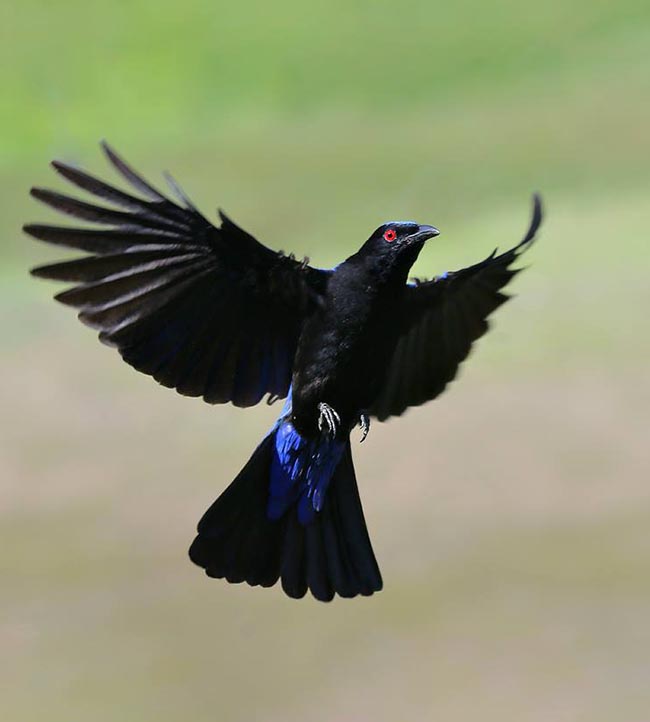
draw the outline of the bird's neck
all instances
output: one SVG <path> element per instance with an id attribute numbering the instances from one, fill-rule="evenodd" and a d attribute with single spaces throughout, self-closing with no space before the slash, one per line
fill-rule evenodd
<path id="1" fill-rule="evenodd" d="M 370 282 L 378 289 L 383 288 L 403 287 L 406 283 L 412 266 L 415 262 L 422 248 L 422 244 L 415 244 L 409 248 L 402 250 L 399 255 L 391 259 L 381 258 L 374 258 L 358 254 L 352 257 L 359 265 Z"/>

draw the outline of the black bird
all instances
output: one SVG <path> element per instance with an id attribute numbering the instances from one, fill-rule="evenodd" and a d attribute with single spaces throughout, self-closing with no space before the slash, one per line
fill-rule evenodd
<path id="1" fill-rule="evenodd" d="M 408 283 L 408 275 L 426 240 L 439 235 L 436 227 L 409 222 L 384 222 L 354 254 L 332 270 L 323 270 L 269 249 L 220 212 L 220 226 L 213 226 L 194 206 L 170 176 L 166 177 L 178 202 L 171 201 L 128 166 L 106 143 L 102 146 L 110 162 L 138 194 L 124 192 L 64 163 L 53 162 L 54 169 L 71 183 L 114 207 L 97 206 L 50 190 L 32 188 L 32 196 L 62 213 L 109 228 L 75 228 L 30 224 L 23 229 L 36 239 L 86 252 L 86 256 L 33 269 L 33 275 L 75 284 L 55 298 L 78 309 L 81 321 L 98 330 L 100 340 L 116 348 L 127 363 L 183 395 L 201 397 L 207 402 L 252 406 L 268 394 L 268 401 L 287 397 L 280 417 L 236 478 L 204 514 L 188 554 L 209 576 L 270 587 L 281 578 L 283 590 L 291 597 L 302 598 L 308 589 L 319 600 L 372 594 L 383 586 L 366 527 L 351 456 L 350 432 L 359 423 L 365 439 L 372 416 L 381 421 L 438 396 L 450 382 L 475 341 L 488 330 L 487 317 L 509 297 L 501 291 L 517 272 L 511 265 L 532 242 L 542 218 L 540 197 L 534 195 L 531 227 L 518 245 L 498 256 L 496 250 L 481 263 L 422 282 Z"/>

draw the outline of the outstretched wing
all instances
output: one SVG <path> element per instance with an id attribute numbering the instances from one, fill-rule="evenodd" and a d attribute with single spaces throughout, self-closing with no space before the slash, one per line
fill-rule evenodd
<path id="1" fill-rule="evenodd" d="M 501 291 L 519 271 L 510 266 L 531 244 L 542 219 L 541 198 L 535 194 L 533 198 L 533 211 L 530 227 L 522 241 L 515 247 L 498 256 L 496 250 L 484 261 L 459 271 L 446 274 L 427 282 L 408 286 L 400 318 L 400 336 L 386 374 L 381 392 L 369 411 L 380 420 L 403 413 L 408 407 L 419 405 L 438 396 L 456 375 L 459 365 L 468 355 L 473 343 L 489 329 L 487 317 L 510 297 Z"/>
<path id="2" fill-rule="evenodd" d="M 57 300 L 79 309 L 79 319 L 99 331 L 99 339 L 116 348 L 127 363 L 186 396 L 202 396 L 208 403 L 232 402 L 240 407 L 257 404 L 266 392 L 273 397 L 285 397 L 290 386 L 293 359 L 302 323 L 326 287 L 328 273 L 266 248 L 220 212 L 221 225 L 217 228 L 201 215 L 169 176 L 168 180 L 179 202 L 173 202 L 138 175 L 106 145 L 102 144 L 109 161 L 138 194 L 126 193 L 66 164 L 54 162 L 53 167 L 69 182 L 110 204 L 111 208 L 87 203 L 53 191 L 33 188 L 31 195 L 62 213 L 109 228 L 75 228 L 30 224 L 23 229 L 32 236 L 46 242 L 88 252 L 85 257 L 34 268 L 33 275 L 76 284 L 56 296 Z"/>

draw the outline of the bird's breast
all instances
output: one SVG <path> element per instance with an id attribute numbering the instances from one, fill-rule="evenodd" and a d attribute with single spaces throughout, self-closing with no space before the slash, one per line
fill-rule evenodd
<path id="1" fill-rule="evenodd" d="M 328 304 L 306 322 L 300 338 L 295 361 L 293 380 L 293 413 L 295 422 L 304 432 L 315 431 L 314 423 L 318 416 L 318 404 L 325 401 L 341 416 L 342 424 L 352 427 L 356 424 L 360 413 L 368 409 L 378 392 L 378 388 L 395 345 L 393 314 L 390 303 L 380 303 L 362 287 L 357 287 L 361 293 L 332 294 Z"/>

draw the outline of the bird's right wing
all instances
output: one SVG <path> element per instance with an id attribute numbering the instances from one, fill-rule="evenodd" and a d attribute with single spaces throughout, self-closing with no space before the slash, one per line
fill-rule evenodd
<path id="1" fill-rule="evenodd" d="M 419 405 L 438 396 L 456 375 L 459 366 L 468 355 L 474 342 L 488 330 L 488 317 L 510 297 L 501 291 L 519 271 L 510 267 L 532 242 L 542 219 L 541 199 L 536 194 L 533 199 L 533 211 L 529 229 L 520 243 L 500 255 L 495 252 L 483 261 L 474 265 L 407 288 L 399 320 L 399 338 L 386 372 L 381 391 L 369 411 L 380 420 L 403 413 L 408 407 Z"/>
<path id="2" fill-rule="evenodd" d="M 100 340 L 116 348 L 127 363 L 184 395 L 202 397 L 209 403 L 233 402 L 237 406 L 256 405 L 267 392 L 270 397 L 285 397 L 290 384 L 295 351 L 302 324 L 326 288 L 328 272 L 316 269 L 264 246 L 221 213 L 221 225 L 215 228 L 189 201 L 171 178 L 167 178 L 181 203 L 172 202 L 134 171 L 104 143 L 106 157 L 140 196 L 129 194 L 63 163 L 53 162 L 54 168 L 69 182 L 114 206 L 110 208 L 87 203 L 50 190 L 35 188 L 30 192 L 37 199 L 60 212 L 108 228 L 75 228 L 30 224 L 23 229 L 33 237 L 50 243 L 84 251 L 90 255 L 33 269 L 33 275 L 76 284 L 55 298 L 78 309 L 80 320 L 99 331 Z"/>

